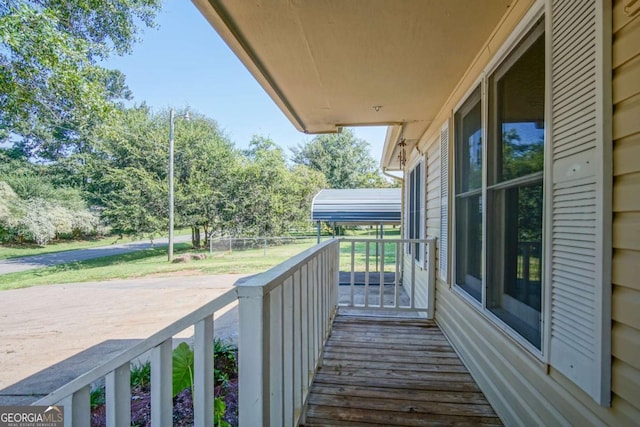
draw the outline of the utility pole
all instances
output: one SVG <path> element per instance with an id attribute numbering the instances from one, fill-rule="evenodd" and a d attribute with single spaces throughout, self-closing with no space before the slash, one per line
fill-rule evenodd
<path id="1" fill-rule="evenodd" d="M 175 113 L 174 109 L 170 109 L 170 118 L 169 141 L 169 173 L 168 171 L 169 179 L 169 225 L 168 248 L 168 260 L 170 263 L 173 259 L 174 233 L 174 123 Z"/>
<path id="2" fill-rule="evenodd" d="M 173 259 L 174 239 L 174 131 L 175 111 L 172 107 L 170 111 L 169 146 L 169 169 L 168 173 L 169 177 L 169 225 L 168 248 L 168 260 L 170 263 Z M 190 119 L 188 111 L 182 116 L 188 122 Z"/>

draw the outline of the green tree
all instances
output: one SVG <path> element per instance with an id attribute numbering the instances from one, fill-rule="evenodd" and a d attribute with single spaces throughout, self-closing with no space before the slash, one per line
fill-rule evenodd
<path id="1" fill-rule="evenodd" d="M 161 0 L 7 0 L 0 5 L 0 141 L 10 141 L 27 154 L 48 159 L 56 159 L 76 150 L 82 151 L 85 133 L 92 127 L 110 117 L 117 101 L 129 97 L 122 72 L 101 67 L 98 62 L 113 53 L 122 54 L 130 52 L 133 42 L 137 40 L 140 24 L 151 26 L 161 4 Z"/>
<path id="2" fill-rule="evenodd" d="M 309 223 L 311 198 L 322 188 L 326 188 L 326 180 L 322 174 L 303 165 L 296 165 L 291 169 L 287 164 L 284 152 L 271 139 L 260 136 L 254 136 L 250 143 L 249 149 L 244 152 L 244 158 L 232 172 L 232 184 L 229 189 L 229 198 L 227 207 L 228 223 L 234 234 L 256 236 L 279 236 L 287 234 L 294 228 L 298 228 Z"/>
<path id="3" fill-rule="evenodd" d="M 192 228 L 192 242 L 195 247 L 200 246 L 202 237 L 200 232 L 204 230 L 205 245 L 212 234 L 221 232 L 225 228 L 224 218 L 221 211 L 225 203 L 226 184 L 228 177 L 238 155 L 233 149 L 233 145 L 221 131 L 215 121 L 197 113 L 190 113 L 191 118 L 189 122 L 180 123 L 177 133 L 175 155 L 176 187 L 176 210 L 178 223 Z"/>
<path id="4" fill-rule="evenodd" d="M 341 133 L 333 134 L 318 135 L 308 142 L 297 146 L 292 149 L 294 163 L 307 166 L 324 174 L 330 187 L 335 189 L 354 188 L 369 188 L 386 187 L 390 185 L 381 175 L 375 161 L 369 153 L 369 144 L 364 140 L 355 137 L 350 129 L 343 129 Z"/>
<path id="5" fill-rule="evenodd" d="M 153 115 L 149 108 L 144 106 L 121 111 L 119 115 L 120 119 L 115 125 L 101 128 L 99 133 L 95 135 L 94 146 L 92 152 L 76 156 L 78 170 L 87 183 L 86 190 L 89 194 L 92 204 L 104 207 L 103 215 L 116 232 L 137 235 L 153 235 L 165 230 L 167 226 L 168 210 L 167 196 L 168 192 L 168 173 L 167 122 L 162 121 L 161 117 Z"/>

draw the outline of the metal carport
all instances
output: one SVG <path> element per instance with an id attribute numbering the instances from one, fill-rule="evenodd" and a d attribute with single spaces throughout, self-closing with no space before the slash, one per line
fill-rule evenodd
<path id="1" fill-rule="evenodd" d="M 379 226 L 382 234 L 384 224 L 400 225 L 402 205 L 401 201 L 402 193 L 401 188 L 375 188 L 371 189 L 329 189 L 321 190 L 313 199 L 311 211 L 312 220 L 318 223 L 318 241 L 320 241 L 320 222 L 326 222 L 334 225 L 374 225 Z"/>

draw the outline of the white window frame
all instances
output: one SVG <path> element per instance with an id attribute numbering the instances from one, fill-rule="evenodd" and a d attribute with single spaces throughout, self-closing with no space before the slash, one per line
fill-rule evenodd
<path id="1" fill-rule="evenodd" d="M 453 134 L 449 135 L 451 147 L 450 158 L 450 171 L 449 190 L 451 194 L 449 212 L 451 235 L 450 239 L 451 255 L 449 268 L 451 272 L 452 289 L 475 309 L 511 338 L 542 362 L 546 362 L 548 358 L 547 351 L 547 330 L 545 326 L 546 310 L 546 289 L 549 285 L 546 279 L 547 262 L 543 262 L 541 274 L 542 281 L 541 332 L 540 350 L 487 308 L 487 253 L 486 249 L 487 235 L 487 166 L 489 151 L 488 131 L 489 125 L 488 79 L 498 68 L 504 64 L 510 54 L 516 50 L 518 45 L 538 23 L 540 19 L 544 19 L 544 2 L 539 0 L 534 7 L 530 9 L 482 72 L 478 78 L 453 109 L 453 117 L 480 86 L 481 90 L 482 132 L 483 143 L 482 176 L 482 238 L 483 242 L 482 263 L 482 294 L 480 303 L 462 288 L 456 284 L 456 268 L 455 264 L 457 247 L 456 205 L 455 189 L 456 183 L 457 153 L 455 140 L 457 124 L 454 119 L 452 124 Z M 547 229 L 549 200 L 549 194 L 545 191 L 543 202 L 543 226 L 542 259 L 546 261 L 545 253 L 550 242 Z M 547 128 L 545 131 L 544 189 L 550 184 L 548 178 L 550 163 L 548 152 L 549 146 Z M 545 79 L 545 106 L 550 102 L 550 94 L 546 87 L 547 81 Z M 545 122 L 549 123 L 549 111 L 545 107 Z M 547 51 L 545 53 L 545 61 L 549 60 Z M 547 29 L 545 25 L 545 38 Z"/>

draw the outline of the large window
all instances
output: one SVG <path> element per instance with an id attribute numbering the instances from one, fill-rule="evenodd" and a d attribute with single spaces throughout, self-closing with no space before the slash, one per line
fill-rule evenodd
<path id="1" fill-rule="evenodd" d="M 483 118 L 481 112 L 482 98 L 478 88 L 455 114 L 456 132 L 456 284 L 517 333 L 537 348 L 541 348 L 542 253 L 544 138 L 545 54 L 543 26 L 539 23 L 486 80 L 488 116 Z M 487 127 L 487 147 L 482 146 L 482 123 Z M 482 164 L 482 148 L 486 148 L 486 170 Z M 483 270 L 482 253 L 486 254 Z M 487 212 L 483 224 L 483 208 Z"/>

